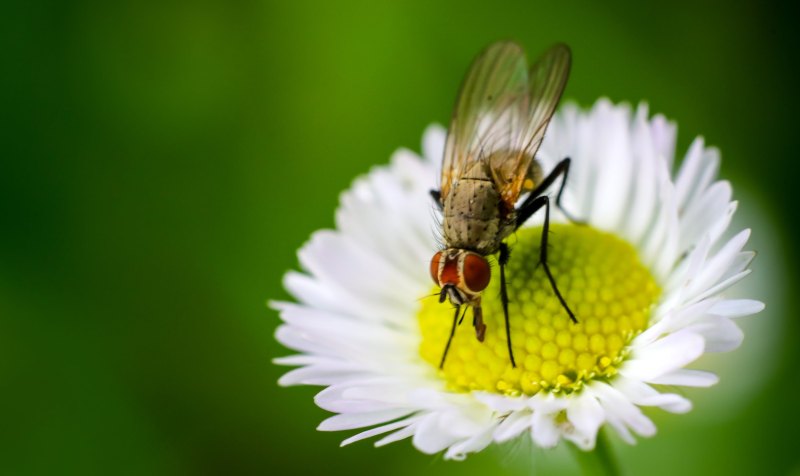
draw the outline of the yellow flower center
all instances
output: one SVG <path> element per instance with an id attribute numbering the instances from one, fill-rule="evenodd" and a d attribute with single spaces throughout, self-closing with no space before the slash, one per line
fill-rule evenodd
<path id="1" fill-rule="evenodd" d="M 512 367 L 508 351 L 500 291 L 499 269 L 495 265 L 490 285 L 482 294 L 483 317 L 487 327 L 484 343 L 476 340 L 470 309 L 455 334 L 444 367 L 439 372 L 450 388 L 457 391 L 481 390 L 511 395 L 532 395 L 540 391 L 567 392 L 578 391 L 589 380 L 611 378 L 627 355 L 626 348 L 632 338 L 646 328 L 651 311 L 659 297 L 660 289 L 630 244 L 610 234 L 585 226 L 552 224 L 549 240 L 548 264 L 562 294 L 578 320 L 577 324 L 573 323 L 553 292 L 539 259 L 541 227 L 517 231 L 510 260 L 506 268 L 512 347 L 517 367 Z M 420 349 L 422 358 L 438 369 L 453 322 L 453 307 L 433 299 L 425 299 L 418 316 L 422 339 Z"/>

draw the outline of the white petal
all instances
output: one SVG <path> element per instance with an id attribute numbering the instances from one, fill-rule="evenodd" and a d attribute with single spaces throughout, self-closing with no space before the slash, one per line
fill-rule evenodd
<path id="1" fill-rule="evenodd" d="M 704 347 L 704 339 L 696 334 L 686 331 L 669 335 L 635 352 L 630 360 L 624 363 L 620 369 L 620 373 L 628 377 L 647 381 L 678 369 L 695 360 L 702 354 Z"/>
<path id="2" fill-rule="evenodd" d="M 329 362 L 331 359 L 327 357 L 316 356 L 304 354 L 297 354 L 299 355 L 294 355 L 276 358 L 271 361 L 277 365 L 295 366 L 304 365 L 308 365 Z"/>
<path id="3" fill-rule="evenodd" d="M 339 288 L 320 281 L 307 275 L 290 271 L 284 277 L 284 286 L 291 295 L 307 306 L 315 309 L 329 311 L 359 319 L 376 320 L 391 322 L 395 325 L 401 325 L 405 322 L 407 327 L 408 315 L 408 309 L 407 305 L 396 308 L 387 308 L 376 302 L 369 302 L 365 299 L 354 299 L 344 293 L 340 292 Z"/>
<path id="4" fill-rule="evenodd" d="M 435 124 L 431 124 L 425 131 L 423 135 L 423 152 L 426 159 L 427 159 L 438 168 L 441 166 L 444 151 L 446 136 L 446 130 L 441 125 Z"/>
<path id="5" fill-rule="evenodd" d="M 642 436 L 652 436 L 656 430 L 654 425 L 651 420 L 644 415 L 639 408 L 632 403 L 621 393 L 609 385 L 598 381 L 591 383 L 587 386 L 597 397 L 607 415 L 613 415 L 617 422 L 631 429 Z M 624 433 L 620 434 L 625 437 Z"/>
<path id="6" fill-rule="evenodd" d="M 698 301 L 718 294 L 732 286 L 751 273 L 751 269 L 746 269 L 722 280 L 717 284 L 697 296 L 694 300 Z M 744 262 L 743 266 L 746 266 L 752 259 L 752 255 L 748 253 L 743 253 L 738 256 Z"/>
<path id="7" fill-rule="evenodd" d="M 310 242 L 297 253 L 301 264 L 318 279 L 337 291 L 342 299 L 363 301 L 368 299 L 382 303 L 381 307 L 390 309 L 395 307 L 413 312 L 414 305 L 399 296 L 413 296 L 421 292 L 420 286 L 402 275 L 383 257 L 374 253 L 370 253 L 355 244 L 346 237 L 324 230 L 313 234 Z M 378 275 L 382 279 L 374 279 Z"/>
<path id="8" fill-rule="evenodd" d="M 702 137 L 698 137 L 691 145 L 677 178 L 676 183 L 681 210 L 685 209 L 699 197 L 705 191 L 716 176 L 719 166 L 719 151 L 714 148 L 704 148 L 704 142 Z"/>
<path id="9" fill-rule="evenodd" d="M 685 263 L 670 278 L 667 283 L 667 288 L 675 291 L 675 297 L 671 300 L 673 305 L 679 304 L 684 302 L 683 296 L 690 283 L 694 276 L 698 275 L 702 269 L 712 245 L 712 240 L 708 235 L 704 235 L 691 251 L 686 259 L 684 259 Z M 680 298 L 680 303 L 676 302 L 676 298 Z"/>
<path id="10" fill-rule="evenodd" d="M 340 446 L 345 446 L 358 441 L 369 438 L 391 431 L 401 428 L 404 428 L 419 420 L 419 417 L 412 417 L 388 424 L 376 427 L 357 434 L 340 442 Z"/>
<path id="11" fill-rule="evenodd" d="M 655 215 L 655 222 L 643 239 L 641 245 L 641 252 L 643 261 L 650 266 L 653 273 L 661 282 L 678 259 L 678 217 L 674 189 L 669 178 L 669 173 L 664 163 L 658 163 L 656 169 L 656 182 L 658 199 L 661 204 Z"/>
<path id="12" fill-rule="evenodd" d="M 759 313 L 765 308 L 764 303 L 755 300 L 743 299 L 733 299 L 716 302 L 708 312 L 719 316 L 731 318 L 736 318 Z"/>
<path id="13" fill-rule="evenodd" d="M 476 400 L 484 404 L 493 410 L 500 413 L 506 413 L 521 410 L 527 406 L 527 399 L 523 397 L 509 397 L 502 395 L 485 392 L 473 392 L 473 395 Z"/>
<path id="14" fill-rule="evenodd" d="M 415 281 L 420 278 L 421 270 L 414 264 L 419 260 L 424 260 L 431 250 L 430 235 L 431 218 L 429 213 L 432 202 L 422 200 L 418 197 L 412 200 L 403 196 L 410 192 L 404 188 L 406 184 L 381 174 L 376 174 L 369 183 L 360 182 L 355 185 L 364 190 L 360 193 L 349 193 L 342 196 L 342 206 L 336 213 L 336 223 L 340 233 L 350 238 L 354 246 L 372 255 L 376 255 L 394 268 L 392 274 L 397 273 L 410 280 Z M 397 154 L 393 159 L 396 164 L 415 163 L 420 166 L 421 162 L 407 154 Z M 375 275 L 375 271 L 368 268 L 363 271 Z M 386 204 L 377 203 L 382 197 L 386 200 Z M 398 197 L 393 200 L 383 195 Z M 376 229 L 375 223 L 382 223 Z M 387 215 L 394 219 L 387 220 Z"/>
<path id="15" fill-rule="evenodd" d="M 348 388 L 342 385 L 334 385 L 324 390 L 315 396 L 315 403 L 321 408 L 328 411 L 338 413 L 355 413 L 372 412 L 396 409 L 403 406 L 402 403 L 393 399 L 388 400 L 373 398 L 347 398 L 346 395 Z"/>
<path id="16" fill-rule="evenodd" d="M 648 406 L 656 406 L 672 413 L 685 413 L 691 410 L 692 406 L 691 402 L 687 399 L 677 394 L 656 394 L 637 401 L 637 405 Z"/>
<path id="17" fill-rule="evenodd" d="M 408 396 L 409 402 L 421 408 L 432 410 L 438 410 L 450 408 L 454 400 L 451 400 L 449 395 L 444 392 L 439 391 L 433 388 L 419 388 L 412 391 Z M 454 399 L 458 399 L 458 395 L 453 395 Z"/>
<path id="18" fill-rule="evenodd" d="M 325 339 L 338 338 L 343 338 L 352 345 L 373 345 L 385 349 L 387 345 L 392 348 L 415 343 L 412 336 L 401 333 L 396 329 L 355 320 L 335 313 L 316 310 L 308 307 L 285 303 L 276 303 L 274 307 L 279 310 L 282 320 L 296 329 L 304 331 L 310 335 L 322 335 Z"/>
<path id="19" fill-rule="evenodd" d="M 603 122 L 600 126 L 603 131 L 596 135 L 595 154 L 605 158 L 603 166 L 598 168 L 594 196 L 594 208 L 591 222 L 602 229 L 612 230 L 618 227 L 625 213 L 628 202 L 628 185 L 631 181 L 632 170 L 628 163 L 628 158 L 631 154 L 628 130 L 629 118 L 629 111 L 617 108 L 613 108 L 606 112 Z"/>
<path id="20" fill-rule="evenodd" d="M 435 178 L 431 176 L 431 167 L 422 160 L 416 153 L 404 149 L 400 149 L 392 155 L 390 161 L 391 165 L 390 170 L 394 178 L 399 179 L 399 183 L 410 193 L 417 192 L 418 187 L 423 190 L 428 188 L 435 183 Z M 412 200 L 417 197 L 408 197 L 408 200 Z"/>
<path id="21" fill-rule="evenodd" d="M 709 316 L 700 322 L 687 328 L 687 331 L 698 333 L 705 338 L 705 352 L 727 352 L 738 348 L 744 338 L 744 334 L 738 326 L 729 319 L 721 317 Z"/>
<path id="22" fill-rule="evenodd" d="M 484 428 L 486 424 L 494 420 L 489 412 L 484 413 L 472 411 L 474 409 L 470 406 L 466 406 L 462 408 L 452 408 L 440 413 L 439 426 L 455 436 L 462 437 L 473 435 L 479 432 Z"/>
<path id="23" fill-rule="evenodd" d="M 443 450 L 456 442 L 459 438 L 452 434 L 441 426 L 437 414 L 433 413 L 421 420 L 413 437 L 413 443 L 416 448 L 425 453 L 430 454 L 436 453 Z"/>
<path id="24" fill-rule="evenodd" d="M 354 379 L 339 385 L 342 389 L 341 394 L 341 398 L 350 399 L 366 399 L 379 400 L 393 403 L 399 406 L 409 404 L 408 393 L 409 388 L 419 385 L 407 378 L 397 376 L 395 377 L 373 377 L 359 381 Z"/>
<path id="25" fill-rule="evenodd" d="M 556 446 L 559 440 L 561 433 L 555 422 L 555 415 L 545 414 L 542 412 L 534 412 L 532 419 L 531 434 L 533 441 L 539 446 L 543 448 L 551 448 Z"/>
<path id="26" fill-rule="evenodd" d="M 327 355 L 336 355 L 342 351 L 333 343 L 320 338 L 320 337 L 289 325 L 282 325 L 276 331 L 275 336 L 278 341 L 285 346 L 298 351 L 304 351 L 309 353 Z"/>
<path id="27" fill-rule="evenodd" d="M 498 442 L 504 442 L 512 439 L 518 436 L 532 425 L 532 414 L 527 411 L 518 411 L 510 413 L 507 417 L 502 419 L 501 423 L 497 427 L 494 433 L 494 439 Z"/>
<path id="28" fill-rule="evenodd" d="M 728 211 L 732 194 L 732 189 L 729 183 L 725 181 L 720 181 L 712 185 L 701 198 L 691 203 L 682 217 L 682 234 L 679 250 L 688 250 L 704 233 L 708 233 L 709 225 L 721 218 L 727 221 L 729 216 Z"/>
<path id="29" fill-rule="evenodd" d="M 620 418 L 616 415 L 612 413 L 607 413 L 606 418 L 609 424 L 618 434 L 625 442 L 631 445 L 636 445 L 636 440 L 632 434 L 629 429 Z"/>
<path id="30" fill-rule="evenodd" d="M 452 445 L 445 453 L 445 459 L 451 459 L 460 461 L 464 459 L 468 453 L 477 452 L 482 450 L 488 446 L 492 441 L 492 434 L 497 425 L 493 424 L 488 426 L 482 431 L 469 438 Z"/>
<path id="31" fill-rule="evenodd" d="M 685 386 L 692 387 L 709 387 L 717 383 L 719 379 L 714 373 L 699 370 L 685 369 L 679 369 L 650 380 L 653 384 Z"/>
<path id="32" fill-rule="evenodd" d="M 384 446 L 388 444 L 402 440 L 409 437 L 413 435 L 417 428 L 419 422 L 415 422 L 375 442 L 375 446 L 378 447 Z"/>
<path id="33" fill-rule="evenodd" d="M 672 167 L 675 154 L 675 150 L 677 127 L 675 123 L 667 120 L 662 114 L 655 114 L 651 120 L 651 134 L 653 143 L 653 147 L 657 155 L 663 158 L 670 168 Z M 645 109 L 644 117 L 648 116 Z"/>
<path id="34" fill-rule="evenodd" d="M 583 450 L 591 450 L 595 445 L 597 433 L 605 418 L 605 413 L 599 402 L 590 394 L 585 393 L 572 400 L 566 410 L 567 418 L 574 428 L 574 432 L 570 434 L 566 434 L 565 437 L 571 440 Z"/>
<path id="35" fill-rule="evenodd" d="M 651 152 L 642 152 L 647 154 L 642 160 L 636 161 L 631 165 L 637 169 L 636 175 L 635 194 L 636 199 L 632 201 L 628 224 L 624 232 L 625 236 L 635 245 L 640 245 L 650 228 L 657 211 L 657 199 L 659 191 L 659 183 L 658 164 Z"/>
<path id="36" fill-rule="evenodd" d="M 630 379 L 623 378 L 619 378 L 614 381 L 614 387 L 627 397 L 634 403 L 641 406 L 656 406 L 673 413 L 683 413 L 688 412 L 691 408 L 691 403 L 685 398 L 676 394 L 664 393 L 660 393 L 648 385 L 642 382 Z"/>
<path id="37" fill-rule="evenodd" d="M 718 253 L 705 262 L 702 270 L 697 275 L 693 277 L 691 283 L 688 287 L 687 294 L 693 296 L 701 293 L 719 281 L 731 267 L 735 259 L 748 239 L 750 234 L 750 229 L 741 232 L 728 241 Z"/>
<path id="38" fill-rule="evenodd" d="M 329 385 L 337 383 L 345 379 L 357 378 L 367 374 L 365 371 L 351 368 L 346 363 L 340 366 L 331 364 L 325 365 L 317 365 L 299 368 L 289 371 L 280 378 L 278 382 L 281 386 L 302 385 Z"/>
<path id="39" fill-rule="evenodd" d="M 406 416 L 411 412 L 407 409 L 393 409 L 370 412 L 341 414 L 330 417 L 320 423 L 317 429 L 321 431 L 330 431 L 347 430 L 380 424 Z"/>
<path id="40" fill-rule="evenodd" d="M 568 402 L 566 399 L 557 397 L 553 394 L 537 394 L 529 400 L 529 405 L 533 410 L 531 433 L 533 439 L 540 447 L 549 448 L 555 446 L 560 438 L 562 432 L 555 420 L 558 414 L 568 406 Z"/>

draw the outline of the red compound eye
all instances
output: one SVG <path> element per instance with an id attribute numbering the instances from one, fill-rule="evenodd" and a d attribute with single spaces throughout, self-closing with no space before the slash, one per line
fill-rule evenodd
<path id="1" fill-rule="evenodd" d="M 442 255 L 441 251 L 435 254 L 432 259 L 430 263 L 430 274 L 435 284 L 440 285 L 439 278 L 440 262 Z"/>
<path id="2" fill-rule="evenodd" d="M 464 256 L 462 273 L 464 284 L 470 292 L 477 293 L 483 291 L 489 284 L 491 276 L 491 269 L 488 262 L 484 257 L 474 253 L 468 253 Z"/>

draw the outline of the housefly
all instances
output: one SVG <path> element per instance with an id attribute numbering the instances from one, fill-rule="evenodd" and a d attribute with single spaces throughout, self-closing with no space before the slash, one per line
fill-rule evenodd
<path id="1" fill-rule="evenodd" d="M 570 319 L 578 322 L 558 288 L 547 262 L 547 243 L 551 200 L 544 193 L 558 178 L 563 177 L 555 200 L 558 207 L 569 170 L 570 158 L 564 158 L 545 178 L 535 156 L 568 79 L 571 61 L 570 49 L 565 44 L 557 44 L 545 52 L 529 70 L 523 49 L 514 42 L 499 42 L 489 46 L 473 62 L 462 84 L 447 135 L 439 190 L 432 190 L 431 194 L 442 212 L 443 249 L 434 255 L 430 263 L 431 277 L 440 288 L 439 301 L 448 300 L 456 307 L 452 327 L 440 364 L 443 367 L 455 330 L 469 307 L 473 309 L 473 323 L 477 339 L 482 342 L 486 331 L 481 304 L 481 294 L 491 280 L 491 268 L 486 257 L 497 253 L 500 273 L 500 294 L 504 315 L 509 356 L 512 366 L 516 366 L 511 343 L 505 270 L 511 252 L 504 240 L 541 208 L 545 209 L 539 260 L 554 292 Z M 517 203 L 523 194 L 527 195 L 517 207 Z"/>

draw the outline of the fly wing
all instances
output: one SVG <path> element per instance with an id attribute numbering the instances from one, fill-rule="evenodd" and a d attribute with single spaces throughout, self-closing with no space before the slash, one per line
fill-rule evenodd
<path id="1" fill-rule="evenodd" d="M 447 196 L 454 181 L 458 180 L 464 171 L 476 161 L 485 160 L 494 149 L 507 148 L 512 142 L 518 142 L 527 127 L 528 75 L 524 52 L 520 46 L 512 42 L 499 42 L 491 45 L 474 60 L 461 87 L 449 129 L 444 153 L 441 183 L 441 193 L 442 201 Z M 519 142 L 518 147 L 525 145 Z"/>
<path id="2" fill-rule="evenodd" d="M 569 47 L 563 44 L 556 44 L 541 56 L 531 68 L 529 74 L 528 97 L 525 102 L 527 108 L 525 128 L 521 135 L 521 141 L 516 141 L 522 146 L 506 156 L 495 161 L 491 165 L 494 180 L 506 205 L 513 208 L 520 194 L 533 159 L 542 142 L 548 124 L 560 100 L 568 78 L 571 64 L 571 53 Z"/>

